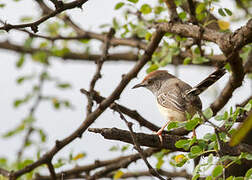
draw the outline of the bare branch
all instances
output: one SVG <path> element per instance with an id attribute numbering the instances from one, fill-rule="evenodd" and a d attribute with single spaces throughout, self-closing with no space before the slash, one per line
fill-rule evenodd
<path id="1" fill-rule="evenodd" d="M 6 24 L 4 26 L 0 27 L 0 30 L 3 30 L 8 31 L 12 29 L 24 28 L 29 27 L 33 30 L 32 31 L 36 33 L 38 30 L 38 25 L 39 25 L 45 21 L 51 18 L 64 11 L 68 9 L 72 9 L 77 7 L 81 8 L 83 4 L 87 2 L 89 0 L 78 0 L 68 3 L 62 3 L 61 7 L 57 8 L 56 10 L 45 16 L 36 21 L 31 23 L 19 24 L 18 25 Z"/>
<path id="2" fill-rule="evenodd" d="M 127 121 L 123 114 L 121 112 L 118 107 L 116 107 L 118 114 L 119 112 L 120 117 L 125 123 L 128 127 L 130 132 L 131 139 L 132 139 L 134 147 L 139 153 L 141 157 L 145 163 L 149 170 L 150 174 L 151 174 L 161 180 L 165 180 L 164 178 L 159 175 L 155 169 L 153 169 L 153 168 L 148 161 L 140 146 L 141 145 L 139 145 L 132 127 L 133 125 L 132 123 Z M 167 178 L 170 180 L 171 180 L 171 178 Z"/>
<path id="3" fill-rule="evenodd" d="M 113 171 L 117 170 L 121 168 L 127 168 L 129 164 L 130 164 L 141 158 L 140 154 L 138 152 L 137 154 L 130 156 L 132 157 L 126 158 L 116 163 L 114 163 L 105 167 L 105 168 L 97 172 L 93 175 L 91 177 L 87 177 L 88 180 L 92 180 L 100 178 L 105 176 Z M 152 155 L 152 154 L 159 151 L 160 150 L 159 148 L 157 149 L 149 148 L 143 151 L 147 158 L 148 157 Z"/>
<path id="4" fill-rule="evenodd" d="M 176 141 L 183 139 L 189 139 L 187 138 L 175 135 L 162 135 L 163 141 L 162 145 L 158 136 L 154 134 L 135 133 L 136 138 L 139 145 L 144 146 L 158 148 L 163 148 L 168 149 L 172 151 L 179 151 L 186 152 L 184 149 L 178 148 L 175 146 Z M 116 128 L 101 128 L 103 129 L 97 128 L 89 128 L 88 130 L 91 132 L 98 133 L 102 135 L 105 139 L 116 140 L 132 144 L 134 144 L 131 137 L 130 132 L 125 130 L 121 130 Z"/>
<path id="5" fill-rule="evenodd" d="M 105 39 L 104 44 L 103 51 L 101 57 L 98 61 L 96 61 L 97 66 L 96 67 L 96 71 L 90 83 L 90 87 L 89 92 L 90 90 L 90 94 L 91 95 L 87 96 L 88 100 L 87 107 L 87 114 L 90 114 L 92 112 L 93 102 L 93 97 L 95 85 L 97 81 L 101 78 L 101 69 L 104 62 L 105 61 L 107 60 L 108 54 L 108 50 L 110 46 L 110 41 L 112 37 L 115 33 L 115 30 L 112 28 L 111 28 L 106 37 L 106 41 Z"/>

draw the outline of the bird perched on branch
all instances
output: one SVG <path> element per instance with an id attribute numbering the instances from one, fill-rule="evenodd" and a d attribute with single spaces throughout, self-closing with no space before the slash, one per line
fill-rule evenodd
<path id="1" fill-rule="evenodd" d="M 197 112 L 201 112 L 202 108 L 202 103 L 198 95 L 201 93 L 223 76 L 225 73 L 225 68 L 220 68 L 215 71 L 193 88 L 188 84 L 181 80 L 164 70 L 157 70 L 148 74 L 143 80 L 142 82 L 138 84 L 133 87 L 134 88 L 144 87 L 150 90 L 156 97 L 158 109 L 167 121 L 165 124 L 157 133 L 162 141 L 162 132 L 167 125 L 171 121 L 186 121 L 186 112 L 193 116 Z"/>

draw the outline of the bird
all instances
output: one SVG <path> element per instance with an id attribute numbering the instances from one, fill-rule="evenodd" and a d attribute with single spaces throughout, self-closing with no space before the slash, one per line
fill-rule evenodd
<path id="1" fill-rule="evenodd" d="M 160 112 L 166 120 L 166 122 L 156 133 L 159 137 L 162 142 L 162 133 L 165 128 L 169 123 L 171 121 L 175 121 L 180 122 L 187 121 L 186 114 L 187 112 L 192 116 L 198 112 L 202 112 L 202 102 L 199 95 L 223 76 L 227 71 L 223 68 L 218 68 L 206 78 L 194 87 L 191 86 L 182 80 L 169 73 L 165 70 L 157 70 L 150 73 L 143 79 L 141 83 L 134 85 L 133 89 L 137 88 L 142 87 L 146 88 L 152 92 L 156 98 L 158 108 Z M 195 130 L 193 130 L 193 135 L 195 135 Z"/>

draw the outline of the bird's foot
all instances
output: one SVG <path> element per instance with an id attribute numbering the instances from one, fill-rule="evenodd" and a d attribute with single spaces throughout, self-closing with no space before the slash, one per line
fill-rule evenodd
<path id="1" fill-rule="evenodd" d="M 157 132 L 156 133 L 158 136 L 162 145 L 163 142 L 162 133 L 164 131 L 161 129 Z"/>

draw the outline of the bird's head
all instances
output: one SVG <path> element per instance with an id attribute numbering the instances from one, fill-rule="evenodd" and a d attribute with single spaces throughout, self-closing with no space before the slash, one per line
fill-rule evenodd
<path id="1" fill-rule="evenodd" d="M 156 94 L 157 92 L 160 88 L 163 82 L 169 79 L 169 78 L 173 78 L 175 77 L 166 71 L 164 70 L 157 70 L 150 73 L 145 77 L 141 83 L 137 84 L 133 87 L 133 89 L 135 88 L 144 87 L 148 89 L 153 93 Z"/>

